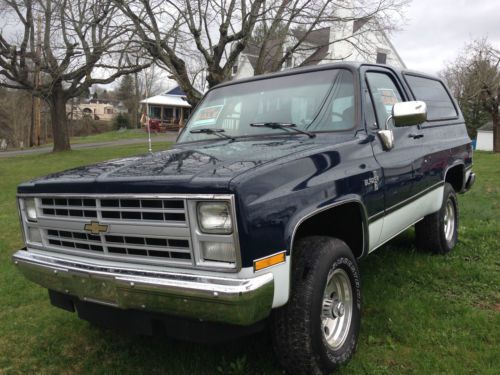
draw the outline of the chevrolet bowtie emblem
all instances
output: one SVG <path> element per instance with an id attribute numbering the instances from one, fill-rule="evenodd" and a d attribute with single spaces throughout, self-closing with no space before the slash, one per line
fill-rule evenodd
<path id="1" fill-rule="evenodd" d="M 87 231 L 93 234 L 97 234 L 101 233 L 109 231 L 108 230 L 108 225 L 104 225 L 100 224 L 97 222 L 92 221 L 84 226 L 85 231 Z"/>

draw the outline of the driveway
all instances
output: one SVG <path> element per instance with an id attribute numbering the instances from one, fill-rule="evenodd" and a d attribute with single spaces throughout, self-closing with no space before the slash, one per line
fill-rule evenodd
<path id="1" fill-rule="evenodd" d="M 139 138 L 135 139 L 127 139 L 112 141 L 90 143 L 80 144 L 74 144 L 70 146 L 73 150 L 90 148 L 94 148 L 125 145 L 138 144 L 143 143 L 145 146 L 145 151 L 147 151 L 147 138 Z M 32 148 L 29 149 L 0 152 L 0 158 L 7 157 L 32 154 L 52 152 L 52 146 L 48 147 Z M 160 142 L 175 142 L 177 134 L 170 135 L 166 135 L 156 136 L 152 138 L 152 144 Z"/>

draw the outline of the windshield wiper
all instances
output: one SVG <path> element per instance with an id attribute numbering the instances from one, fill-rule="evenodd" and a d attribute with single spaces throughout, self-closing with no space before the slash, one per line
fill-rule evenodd
<path id="1" fill-rule="evenodd" d="M 265 127 L 273 129 L 283 129 L 285 130 L 290 129 L 298 133 L 304 134 L 310 136 L 308 137 L 312 138 L 316 137 L 316 134 L 297 128 L 296 124 L 290 123 L 268 122 L 264 122 L 266 123 L 251 123 L 250 126 L 255 127 Z"/>
<path id="2" fill-rule="evenodd" d="M 201 128 L 203 129 L 196 129 L 190 130 L 190 133 L 195 134 L 207 134 L 219 136 L 221 138 L 229 139 L 233 141 L 235 140 L 235 138 L 228 135 L 224 134 L 225 130 L 223 129 L 205 128 Z"/>

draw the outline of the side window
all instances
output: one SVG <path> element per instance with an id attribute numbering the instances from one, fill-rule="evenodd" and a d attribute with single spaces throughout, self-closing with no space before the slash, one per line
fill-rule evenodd
<path id="1" fill-rule="evenodd" d="M 402 101 L 402 97 L 397 87 L 390 76 L 388 74 L 377 72 L 367 72 L 366 77 L 367 81 L 372 98 L 376 113 L 377 120 L 379 127 L 383 127 L 387 119 L 392 113 L 392 108 L 395 103 Z"/>
<path id="2" fill-rule="evenodd" d="M 354 78 L 351 72 L 344 69 L 339 76 L 334 86 L 332 96 L 326 107 L 326 117 L 313 128 L 308 130 L 323 131 L 340 131 L 352 129 L 355 124 L 355 101 Z"/>
<path id="3" fill-rule="evenodd" d="M 409 75 L 405 75 L 406 80 L 417 100 L 421 100 L 427 103 L 428 119 L 429 121 L 456 117 L 458 115 L 455 107 L 443 84 L 437 80 L 426 78 Z"/>

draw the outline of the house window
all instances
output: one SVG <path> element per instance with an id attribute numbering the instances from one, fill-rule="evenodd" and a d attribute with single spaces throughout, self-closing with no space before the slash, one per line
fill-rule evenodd
<path id="1" fill-rule="evenodd" d="M 105 114 L 113 114 L 113 108 L 105 108 Z"/>
<path id="2" fill-rule="evenodd" d="M 237 74 L 238 70 L 238 65 L 236 64 L 235 63 L 232 67 L 232 74 L 235 75 Z"/>
<path id="3" fill-rule="evenodd" d="M 381 52 L 377 52 L 377 54 L 376 63 L 381 64 L 386 64 L 387 62 L 387 53 Z"/>
<path id="4" fill-rule="evenodd" d="M 174 115 L 174 109 L 170 107 L 164 107 L 163 114 L 163 120 L 169 121 L 173 121 Z"/>
<path id="5" fill-rule="evenodd" d="M 150 106 L 149 109 L 149 117 L 153 119 L 160 119 L 161 117 L 161 107 L 157 106 Z"/>

